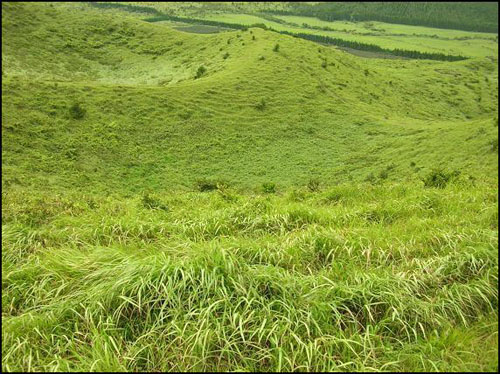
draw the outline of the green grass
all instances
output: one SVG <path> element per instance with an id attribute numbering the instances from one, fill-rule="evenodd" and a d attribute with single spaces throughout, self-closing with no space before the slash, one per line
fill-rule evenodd
<path id="1" fill-rule="evenodd" d="M 498 41 L 497 34 L 438 29 L 418 26 L 398 25 L 379 22 L 369 22 L 323 21 L 310 17 L 288 16 L 275 16 L 287 23 L 279 23 L 268 19 L 264 16 L 241 14 L 221 13 L 223 14 L 208 14 L 202 18 L 224 22 L 248 25 L 261 23 L 275 30 L 326 36 L 346 40 L 376 45 L 386 49 L 392 49 L 415 50 L 421 52 L 438 53 L 476 57 L 484 57 L 489 56 L 494 57 L 498 55 Z M 332 30 L 323 30 L 304 27 L 304 23 L 308 25 L 328 28 Z"/>
<path id="2" fill-rule="evenodd" d="M 201 35 L 182 32 L 133 20 L 123 22 L 89 9 L 87 13 L 115 31 L 111 34 L 90 17 L 81 17 L 80 11 L 66 12 L 42 9 L 37 15 L 21 16 L 28 8 L 15 9 L 21 20 L 16 27 L 8 17 L 4 23 L 5 37 L 4 48 L 10 53 L 4 61 L 3 98 L 3 141 L 4 171 L 2 182 L 24 185 L 137 191 L 146 187 L 161 189 L 182 186 L 190 188 L 198 178 L 220 177 L 239 187 L 254 188 L 270 180 L 284 186 L 303 185 L 310 177 L 317 177 L 329 184 L 352 180 L 358 182 L 394 163 L 396 167 L 389 174 L 391 180 L 413 179 L 437 166 L 462 170 L 477 177 L 497 174 L 497 153 L 491 151 L 491 144 L 498 136 L 494 121 L 497 116 L 498 65 L 488 59 L 474 59 L 460 62 L 406 61 L 361 59 L 332 48 L 258 29 Z M 86 113 L 82 119 L 71 116 L 70 108 L 79 103 Z M 200 66 L 207 68 L 202 78 L 194 79 Z M 28 49 L 31 38 L 38 41 L 39 49 Z M 42 21 L 51 13 L 52 17 L 50 25 Z M 263 99 L 266 104 L 264 110 L 258 110 Z M 34 25 L 20 23 L 29 18 Z M 71 29 L 63 28 L 66 21 L 72 25 Z M 65 30 L 67 37 L 57 32 L 52 30 Z M 278 52 L 272 51 L 276 44 L 281 45 Z M 411 162 L 417 162 L 417 168 L 410 167 Z M 443 144 L 442 136 L 450 140 Z"/>
<path id="3" fill-rule="evenodd" d="M 96 195 L 37 193 L 14 189 L 2 195 L 3 331 L 3 370 L 118 370 L 141 371 L 187 370 L 316 371 L 343 370 L 497 370 L 497 352 L 498 190 L 495 185 L 475 184 L 462 179 L 441 189 L 424 188 L 422 184 L 342 185 L 313 193 L 303 188 L 277 195 L 255 195 L 226 189 L 205 193 L 157 193 L 147 198 L 166 208 L 159 209 L 139 197 L 121 198 Z"/>
<path id="4" fill-rule="evenodd" d="M 367 59 L 304 40 L 257 28 L 206 34 L 178 31 L 179 23 L 147 23 L 141 13 L 96 9 L 82 3 L 2 3 L 2 371 L 498 371 L 498 61 L 479 46 L 471 59 L 456 62 Z M 200 4 L 167 5 L 180 15 L 215 17 Z M 391 25 L 390 33 L 413 33 L 410 26 Z M 281 4 L 263 5 L 242 4 L 242 9 L 281 8 Z M 212 10 L 237 9 L 240 5 L 212 4 Z M 440 40 L 442 48 L 455 48 L 452 41 Z"/>

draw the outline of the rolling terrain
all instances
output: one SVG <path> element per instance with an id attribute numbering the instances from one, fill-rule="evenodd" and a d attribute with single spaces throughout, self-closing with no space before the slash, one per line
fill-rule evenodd
<path id="1" fill-rule="evenodd" d="M 328 46 L 257 27 L 208 33 L 206 28 L 178 23 L 144 21 L 145 14 L 117 9 L 103 10 L 84 3 L 2 3 L 2 369 L 6 371 L 236 371 L 356 371 L 365 370 L 498 371 L 498 40 L 493 33 L 474 33 L 485 42 L 469 48 L 455 41 L 448 47 L 445 39 L 471 35 L 470 31 L 444 30 L 436 46 L 446 52 L 459 50 L 467 58 L 461 61 L 365 58 Z M 406 39 L 420 27 L 391 24 L 399 47 L 413 48 L 415 40 Z M 243 25 L 250 15 L 232 11 L 203 15 L 207 20 L 237 17 Z M 287 22 L 301 22 L 305 15 L 273 15 Z M 336 23 L 308 18 L 309 26 Z M 422 34 L 439 31 L 421 26 Z"/>

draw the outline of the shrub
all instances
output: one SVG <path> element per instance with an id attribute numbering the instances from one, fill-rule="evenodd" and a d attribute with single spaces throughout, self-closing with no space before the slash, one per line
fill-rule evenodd
<path id="1" fill-rule="evenodd" d="M 201 178 L 203 179 L 198 179 L 195 183 L 197 189 L 201 192 L 211 191 L 217 189 L 217 182 L 213 180 L 205 178 Z"/>
<path id="2" fill-rule="evenodd" d="M 198 69 L 195 76 L 195 79 L 198 79 L 199 78 L 205 74 L 207 69 L 202 65 L 198 68 Z"/>
<path id="3" fill-rule="evenodd" d="M 260 62 L 261 61 L 265 60 L 265 56 L 260 55 L 262 56 L 259 57 Z"/>
<path id="4" fill-rule="evenodd" d="M 490 150 L 491 152 L 495 152 L 498 153 L 498 138 L 491 140 L 489 144 L 490 144 Z"/>
<path id="5" fill-rule="evenodd" d="M 322 67 L 326 69 L 327 67 L 327 61 L 325 60 L 324 59 L 321 65 Z"/>
<path id="6" fill-rule="evenodd" d="M 70 114 L 73 119 L 80 119 L 84 117 L 86 113 L 86 110 L 78 103 L 76 103 L 72 105 L 69 110 Z"/>
<path id="7" fill-rule="evenodd" d="M 265 109 L 266 107 L 266 102 L 264 98 L 261 98 L 260 102 L 255 105 L 256 109 L 261 110 L 261 111 Z"/>
<path id="8" fill-rule="evenodd" d="M 229 53 L 227 52 L 223 55 L 223 59 L 227 59 L 229 57 Z"/>
<path id="9" fill-rule="evenodd" d="M 275 193 L 276 191 L 276 184 L 272 182 L 266 182 L 262 184 L 262 191 L 265 193 Z"/>
<path id="10" fill-rule="evenodd" d="M 378 175 L 380 179 L 384 180 L 387 179 L 389 174 L 387 169 L 380 171 L 379 175 Z"/>
<path id="11" fill-rule="evenodd" d="M 141 202 L 143 206 L 144 207 L 150 209 L 157 209 L 167 211 L 169 210 L 168 206 L 167 206 L 161 202 L 162 201 L 156 198 L 157 197 L 152 196 L 148 193 L 144 193 L 142 197 Z"/>
<path id="12" fill-rule="evenodd" d="M 273 49 L 274 52 L 278 52 L 280 47 L 279 44 L 276 44 Z"/>
<path id="13" fill-rule="evenodd" d="M 422 179 L 425 187 L 444 188 L 451 181 L 456 179 L 460 175 L 460 171 L 454 170 L 456 171 L 449 172 L 439 169 L 433 169 L 429 174 Z"/>
<path id="14" fill-rule="evenodd" d="M 319 179 L 315 178 L 311 178 L 307 184 L 307 188 L 312 192 L 316 192 L 319 191 L 320 186 L 320 182 Z"/>

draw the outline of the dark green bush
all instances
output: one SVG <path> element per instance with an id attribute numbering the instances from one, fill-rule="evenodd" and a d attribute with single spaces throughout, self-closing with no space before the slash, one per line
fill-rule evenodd
<path id="1" fill-rule="evenodd" d="M 273 49 L 274 52 L 278 52 L 280 47 L 279 44 L 276 44 Z"/>
<path id="2" fill-rule="evenodd" d="M 75 119 L 81 119 L 85 116 L 86 112 L 86 111 L 79 103 L 75 103 L 70 107 L 69 112 L 72 118 Z"/>
<path id="3" fill-rule="evenodd" d="M 229 57 L 229 53 L 227 52 L 223 55 L 223 59 L 227 59 Z"/>
<path id="4" fill-rule="evenodd" d="M 262 191 L 265 193 L 275 193 L 276 191 L 276 184 L 272 182 L 266 182 L 262 184 Z"/>
<path id="5" fill-rule="evenodd" d="M 261 111 L 265 109 L 266 107 L 266 102 L 264 98 L 261 98 L 260 102 L 255 105 L 256 109 L 261 110 Z"/>
<path id="6" fill-rule="evenodd" d="M 380 170 L 378 177 L 383 180 L 387 179 L 389 175 L 388 170 L 386 169 L 381 171 Z"/>
<path id="7" fill-rule="evenodd" d="M 456 179 L 460 175 L 460 171 L 455 170 L 450 172 L 440 169 L 434 169 L 422 179 L 425 187 L 444 188 L 451 181 Z"/>
<path id="8" fill-rule="evenodd" d="M 202 64 L 197 70 L 195 77 L 195 79 L 197 79 L 201 77 L 206 73 L 207 70 Z"/>
<path id="9" fill-rule="evenodd" d="M 320 187 L 320 183 L 319 179 L 315 178 L 311 178 L 307 184 L 307 188 L 312 192 L 316 192 L 319 191 Z"/>
<path id="10" fill-rule="evenodd" d="M 212 191 L 217 189 L 217 182 L 214 180 L 206 178 L 200 178 L 202 179 L 198 179 L 195 183 L 197 191 L 198 189 L 201 193 L 202 192 Z"/>
<path id="11" fill-rule="evenodd" d="M 169 210 L 168 206 L 162 203 L 159 199 L 155 197 L 150 195 L 149 193 L 145 193 L 142 197 L 141 202 L 143 206 L 144 207 L 148 209 L 155 209 L 167 211 Z"/>
<path id="12" fill-rule="evenodd" d="M 491 140 L 489 144 L 490 144 L 490 150 L 491 152 L 495 152 L 498 153 L 498 138 Z"/>

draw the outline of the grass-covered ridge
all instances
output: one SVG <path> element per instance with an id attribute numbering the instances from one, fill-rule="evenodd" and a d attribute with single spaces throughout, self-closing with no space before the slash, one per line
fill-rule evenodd
<path id="1" fill-rule="evenodd" d="M 498 59 L 490 35 L 476 35 L 486 43 L 472 47 L 464 61 L 392 60 L 360 57 L 306 40 L 246 25 L 259 17 L 235 11 L 289 8 L 286 3 L 210 4 L 222 13 L 209 13 L 201 3 L 158 3 L 100 10 L 85 3 L 3 3 L 2 18 L 2 371 L 498 371 Z M 145 23 L 152 7 L 162 13 L 171 8 L 181 17 L 232 21 L 246 28 L 211 34 L 188 33 L 180 22 Z M 449 55 L 458 45 L 455 39 L 472 33 L 447 29 L 436 39 Z M 307 17 L 274 15 L 286 31 Z M 412 45 L 410 25 L 397 42 Z M 345 24 L 361 34 L 373 25 Z M 397 43 L 375 31 L 366 37 Z M 322 28 L 332 23 L 313 19 Z M 334 31 L 312 30 L 320 35 Z"/>
<path id="2" fill-rule="evenodd" d="M 259 29 L 207 35 L 189 34 L 131 19 L 124 20 L 87 10 L 90 17 L 82 17 L 79 11 L 66 11 L 34 5 L 27 6 L 8 4 L 15 9 L 4 11 L 4 47 L 7 57 L 3 61 L 3 117 L 2 126 L 4 165 L 3 184 L 83 188 L 136 191 L 146 187 L 158 189 L 182 186 L 189 188 L 201 177 L 223 178 L 233 185 L 252 188 L 269 181 L 285 186 L 306 184 L 309 178 L 316 177 L 328 184 L 351 180 L 361 181 L 390 167 L 388 180 L 417 179 L 436 166 L 460 170 L 478 177 L 495 175 L 497 154 L 490 145 L 497 139 L 496 117 L 498 77 L 497 62 L 480 58 L 451 63 L 426 61 L 385 61 L 381 65 L 378 59 L 362 59 L 328 47 Z M 83 109 L 80 115 L 72 111 L 74 105 Z M 37 41 L 37 49 L 29 48 L 32 39 Z"/>
<path id="3" fill-rule="evenodd" d="M 378 45 L 343 39 L 336 37 L 284 30 L 277 30 L 270 27 L 263 23 L 256 23 L 250 26 L 257 27 L 261 27 L 267 30 L 275 31 L 280 33 L 318 42 L 325 44 L 353 48 L 358 50 L 387 53 L 397 56 L 418 59 L 424 59 L 444 61 L 457 61 L 466 59 L 466 57 L 459 55 L 453 55 L 434 52 L 424 52 L 413 50 L 393 48 L 394 49 L 383 48 Z M 148 11 L 154 15 L 144 20 L 148 22 L 154 22 L 171 21 L 214 26 L 245 30 L 249 27 L 243 24 L 223 22 L 216 20 L 199 19 L 188 17 L 183 17 L 167 14 L 163 14 L 153 7 L 136 6 L 132 5 L 117 3 L 110 3 L 92 2 L 88 5 L 103 9 L 119 9 L 129 11 L 142 13 Z M 279 21 L 281 20 L 272 16 L 272 20 Z"/>

